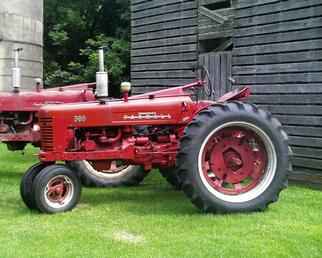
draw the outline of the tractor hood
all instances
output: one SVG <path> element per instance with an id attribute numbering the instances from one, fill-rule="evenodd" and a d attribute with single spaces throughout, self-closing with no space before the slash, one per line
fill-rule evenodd
<path id="1" fill-rule="evenodd" d="M 0 92 L 0 112 L 9 112 L 22 111 L 31 112 L 38 111 L 41 106 L 45 104 L 53 104 L 72 103 L 77 102 L 92 101 L 96 99 L 93 93 L 93 90 L 89 88 L 87 84 L 83 86 L 83 89 L 80 84 L 76 88 L 70 87 L 72 88 L 66 87 L 36 91 L 23 91 L 15 93 L 16 92 Z"/>
<path id="2" fill-rule="evenodd" d="M 86 103 L 55 105 L 46 105 L 41 108 L 39 112 L 39 117 L 55 121 L 56 125 L 71 127 L 90 127 L 106 125 L 107 126 L 111 126 L 132 125 L 134 122 L 136 125 L 153 124 L 179 124 L 186 123 L 187 121 L 195 111 L 195 106 L 189 96 L 180 96 L 170 100 L 167 98 L 145 99 L 130 100 L 129 102 L 119 101 L 111 101 L 103 104 L 98 102 Z"/>

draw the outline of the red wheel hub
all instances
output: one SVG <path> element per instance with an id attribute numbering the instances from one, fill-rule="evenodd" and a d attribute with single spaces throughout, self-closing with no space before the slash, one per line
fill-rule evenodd
<path id="1" fill-rule="evenodd" d="M 222 193 L 232 195 L 237 195 L 249 191 L 254 188 L 259 184 L 267 166 L 267 156 L 264 144 L 258 135 L 254 132 L 248 129 L 240 127 L 229 127 L 221 130 L 210 138 L 205 147 L 203 154 L 203 172 L 208 182 L 213 188 Z"/>
<path id="2" fill-rule="evenodd" d="M 70 189 L 69 184 L 64 177 L 58 177 L 48 183 L 47 188 L 47 195 L 48 199 L 52 202 L 59 203 L 63 203 L 69 193 Z"/>

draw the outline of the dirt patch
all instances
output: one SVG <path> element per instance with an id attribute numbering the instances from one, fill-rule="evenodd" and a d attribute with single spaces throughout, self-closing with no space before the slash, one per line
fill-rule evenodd
<path id="1" fill-rule="evenodd" d="M 113 238 L 118 241 L 125 242 L 133 244 L 141 244 L 145 242 L 145 240 L 143 236 L 127 232 L 128 231 L 118 231 L 120 232 L 116 232 L 113 234 Z"/>

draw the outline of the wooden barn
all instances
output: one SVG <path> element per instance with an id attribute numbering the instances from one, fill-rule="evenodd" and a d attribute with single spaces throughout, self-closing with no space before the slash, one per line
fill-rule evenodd
<path id="1" fill-rule="evenodd" d="M 162 0 L 131 0 L 132 24 L 132 53 L 131 78 L 136 92 L 142 92 L 153 89 L 179 85 L 193 80 L 195 76 L 190 67 L 199 63 L 208 66 L 218 96 L 235 87 L 249 85 L 254 93 L 251 101 L 269 110 L 280 119 L 289 135 L 292 148 L 294 152 L 294 172 L 290 177 L 296 180 L 322 183 L 322 0 Z M 231 85 L 228 79 L 232 75 L 236 81 L 236 85 Z"/>

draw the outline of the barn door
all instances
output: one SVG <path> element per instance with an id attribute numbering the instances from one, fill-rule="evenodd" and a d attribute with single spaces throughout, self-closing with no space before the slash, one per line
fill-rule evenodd
<path id="1" fill-rule="evenodd" d="M 215 90 L 215 99 L 230 91 L 232 87 L 231 83 L 228 78 L 232 76 L 232 55 L 230 51 L 224 52 L 214 52 L 202 54 L 199 57 L 199 63 L 207 68 L 209 71 L 212 84 Z"/>

